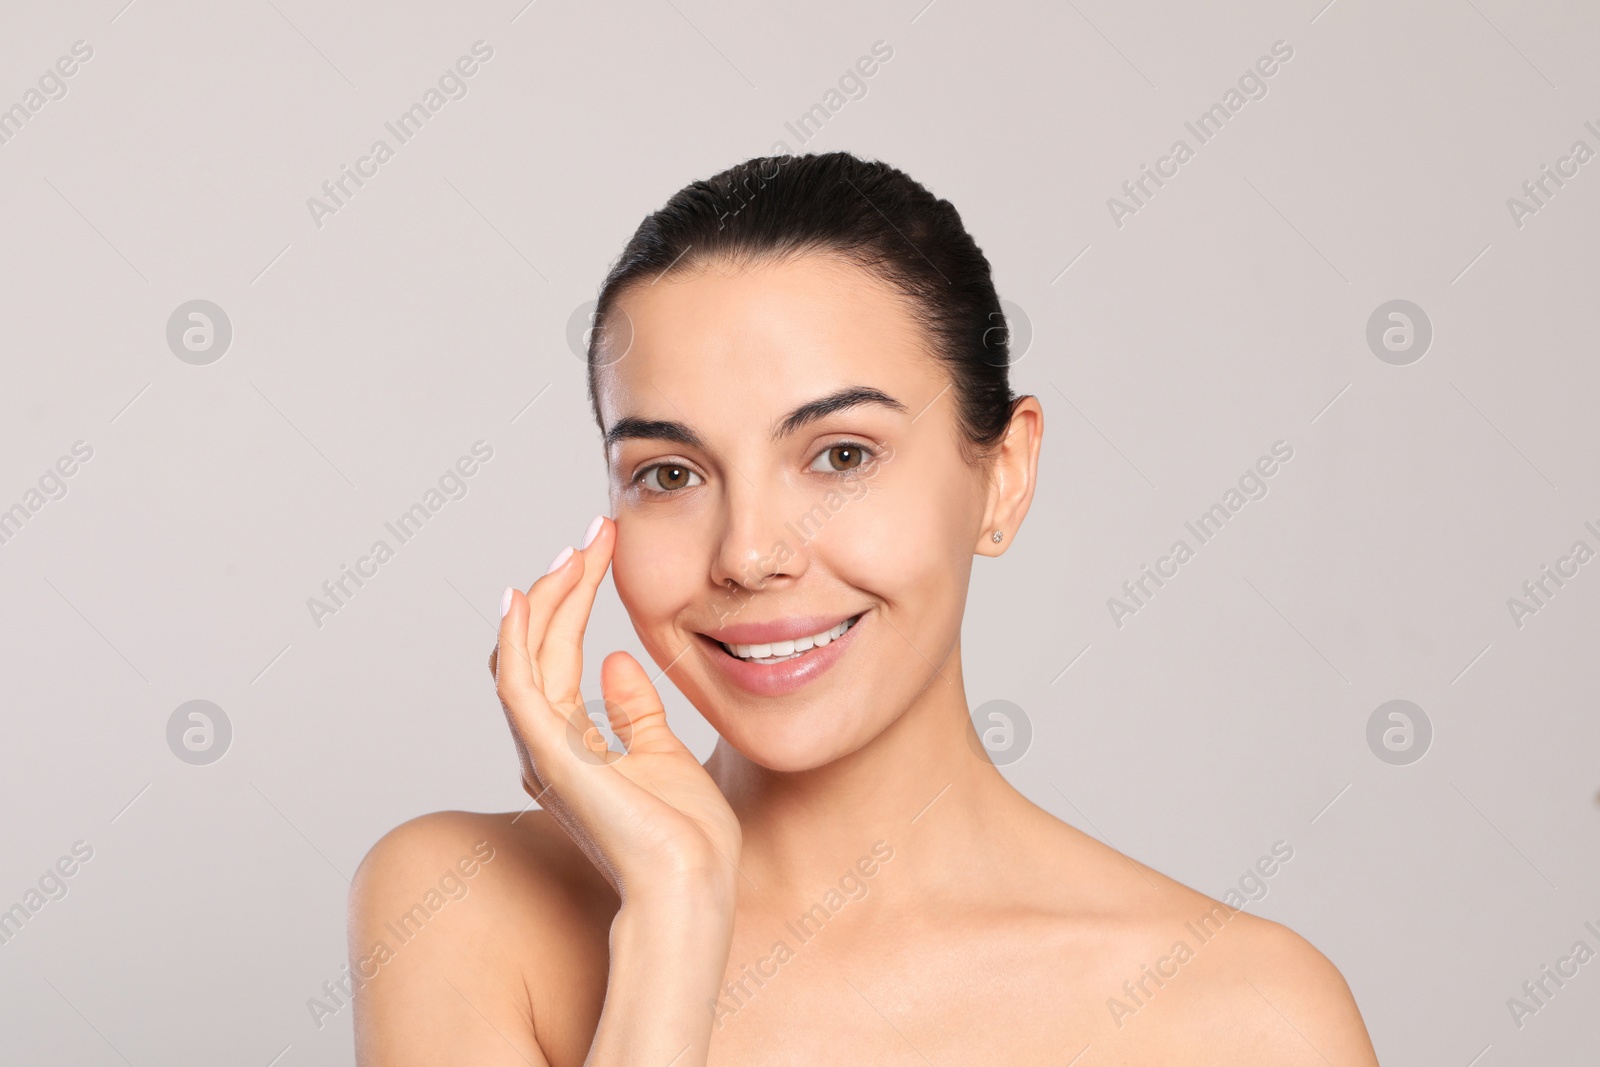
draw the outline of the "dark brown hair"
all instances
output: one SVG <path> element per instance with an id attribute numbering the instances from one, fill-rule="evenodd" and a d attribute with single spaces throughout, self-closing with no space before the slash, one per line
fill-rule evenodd
<path id="1" fill-rule="evenodd" d="M 693 270 L 720 259 L 742 264 L 819 252 L 841 257 L 878 275 L 901 295 L 927 333 L 930 353 L 945 366 L 955 398 L 962 453 L 972 465 L 991 454 L 1005 433 L 1017 400 L 1009 385 L 1010 336 L 986 257 L 965 229 L 956 208 L 895 167 L 839 152 L 756 157 L 686 186 L 642 221 L 601 285 L 587 354 L 589 399 L 601 429 L 596 383 L 604 329 L 619 297 L 634 285 Z"/>

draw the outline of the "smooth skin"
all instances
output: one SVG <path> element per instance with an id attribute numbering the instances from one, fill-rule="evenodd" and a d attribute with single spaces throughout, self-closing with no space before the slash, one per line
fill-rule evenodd
<path id="1" fill-rule="evenodd" d="M 1001 555 L 1017 537 L 1036 485 L 1044 415 L 1035 397 L 1018 403 L 1002 446 L 986 468 L 965 463 L 948 382 L 904 303 L 876 277 L 834 257 L 815 254 L 742 266 L 721 262 L 631 290 L 620 302 L 632 322 L 632 347 L 607 359 L 598 395 L 607 428 L 626 415 L 687 425 L 698 441 L 626 437 L 608 451 L 611 510 L 591 542 L 511 599 L 490 664 L 536 808 L 517 814 L 432 813 L 390 830 L 363 860 L 351 893 L 350 958 L 371 958 L 379 941 L 392 950 L 354 999 L 358 1060 L 364 1067 L 808 1064 L 1252 1064 L 1372 1067 L 1377 1061 L 1352 994 L 1334 964 L 1288 927 L 1223 906 L 1064 823 L 1021 795 L 980 752 L 963 683 L 960 633 L 973 557 Z M 816 614 L 838 619 L 864 611 L 854 645 L 829 672 L 786 697 L 756 697 L 728 683 L 699 634 L 727 623 Z M 721 735 L 703 767 L 672 733 L 650 671 L 620 650 L 604 658 L 599 679 L 613 728 L 630 746 L 620 759 L 593 750 L 579 685 L 585 624 L 607 569 L 646 652 Z M 461 898 L 435 910 L 422 933 L 398 946 L 391 929 L 477 841 L 495 850 Z M 879 390 L 894 404 L 858 403 L 778 430 L 801 405 L 848 388 Z"/>

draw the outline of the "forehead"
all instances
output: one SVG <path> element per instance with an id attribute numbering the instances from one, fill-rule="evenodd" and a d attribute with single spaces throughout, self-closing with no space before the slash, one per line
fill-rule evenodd
<path id="1" fill-rule="evenodd" d="M 941 370 L 926 348 L 927 338 L 900 294 L 866 269 L 830 256 L 808 255 L 785 261 L 766 261 L 743 268 L 721 260 L 683 276 L 635 285 L 616 304 L 628 316 L 632 342 L 625 355 L 597 371 L 597 398 L 606 428 L 625 415 L 683 420 L 715 437 L 720 426 L 734 433 L 746 428 L 766 435 L 776 414 L 844 386 L 875 386 L 916 410 L 943 385 Z"/>

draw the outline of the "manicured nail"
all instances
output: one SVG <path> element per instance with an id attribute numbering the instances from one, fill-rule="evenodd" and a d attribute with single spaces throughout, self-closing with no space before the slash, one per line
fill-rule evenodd
<path id="1" fill-rule="evenodd" d="M 503 591 L 501 613 L 503 618 L 508 613 L 512 598 L 512 590 L 509 586 Z"/>
<path id="2" fill-rule="evenodd" d="M 574 549 L 569 545 L 562 550 L 555 558 L 550 565 L 546 572 L 547 575 L 553 572 L 568 560 L 574 553 Z"/>
<path id="3" fill-rule="evenodd" d="M 603 515 L 597 515 L 590 523 L 585 533 L 581 547 L 586 549 L 590 545 L 597 535 L 602 525 L 603 519 Z"/>

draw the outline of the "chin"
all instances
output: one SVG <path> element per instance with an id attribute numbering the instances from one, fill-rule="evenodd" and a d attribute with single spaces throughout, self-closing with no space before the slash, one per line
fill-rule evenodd
<path id="1" fill-rule="evenodd" d="M 791 773 L 810 771 L 827 765 L 856 751 L 871 739 L 857 738 L 850 722 L 824 721 L 824 717 L 800 711 L 786 716 L 775 716 L 756 722 L 742 721 L 735 725 L 712 722 L 719 735 L 748 761 L 774 772 Z"/>

